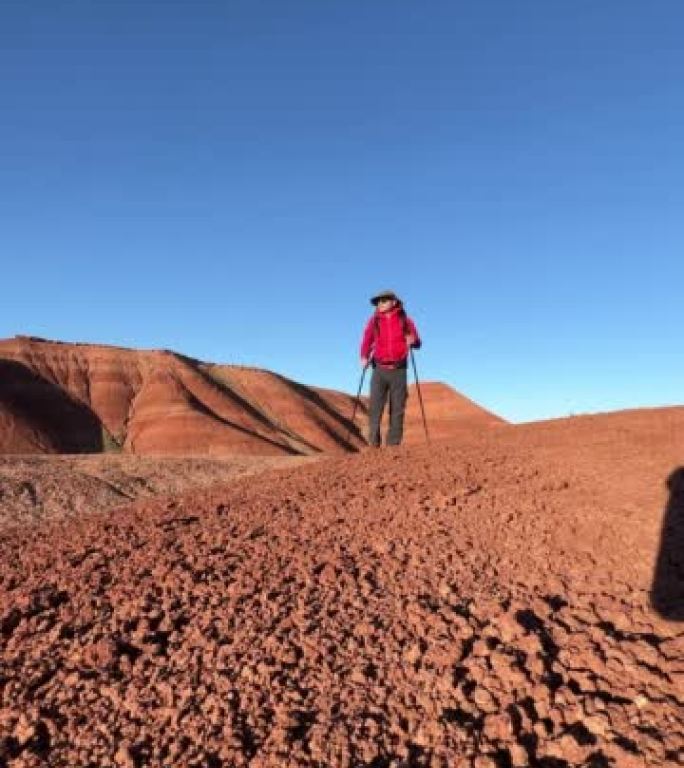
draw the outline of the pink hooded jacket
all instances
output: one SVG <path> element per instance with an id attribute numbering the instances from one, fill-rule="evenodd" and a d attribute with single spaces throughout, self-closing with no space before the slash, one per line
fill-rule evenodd
<path id="1" fill-rule="evenodd" d="M 421 345 L 421 341 L 414 323 L 405 313 L 402 306 L 398 305 L 388 312 L 382 312 L 376 311 L 367 324 L 364 331 L 361 346 L 361 357 L 365 359 L 373 358 L 378 364 L 392 367 L 406 360 L 410 351 L 405 336 L 411 336 L 415 339 L 412 346 L 418 349 Z"/>

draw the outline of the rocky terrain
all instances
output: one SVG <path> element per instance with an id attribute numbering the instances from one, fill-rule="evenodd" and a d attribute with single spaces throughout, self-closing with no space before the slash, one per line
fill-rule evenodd
<path id="1" fill-rule="evenodd" d="M 187 490 L 225 483 L 234 478 L 258 474 L 277 467 L 293 466 L 315 460 L 316 456 L 306 457 L 275 456 L 271 457 L 177 458 L 158 458 L 110 454 L 106 455 L 51 456 L 0 456 L 0 529 L 16 525 L 38 525 L 46 521 L 103 513 L 141 498 L 176 495 Z"/>
<path id="2" fill-rule="evenodd" d="M 160 456 L 290 456 L 355 450 L 365 444 L 367 408 L 364 397 L 352 425 L 354 397 L 343 392 L 306 386 L 275 373 L 259 369 L 207 363 L 166 350 L 142 351 L 99 345 L 60 343 L 25 337 L 0 340 L 0 454 L 64 454 L 105 452 Z M 443 384 L 426 383 L 423 388 L 425 405 L 434 435 L 445 438 L 459 436 L 465 431 L 499 425 L 502 420 Z M 416 393 L 409 398 L 406 425 L 406 443 L 425 440 Z"/>
<path id="3" fill-rule="evenodd" d="M 684 469 L 684 408 L 584 417 L 484 431 L 456 441 L 327 457 L 306 466 L 282 468 L 170 497 L 145 498 L 107 512 L 5 528 L 0 537 L 0 766 L 340 766 L 605 767 L 684 765 Z"/>

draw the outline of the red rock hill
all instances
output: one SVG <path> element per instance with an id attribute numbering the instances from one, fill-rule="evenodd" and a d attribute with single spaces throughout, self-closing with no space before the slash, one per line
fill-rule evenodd
<path id="1" fill-rule="evenodd" d="M 507 423 L 502 419 L 491 413 L 445 384 L 438 382 L 423 382 L 420 387 L 430 439 L 435 441 L 457 437 L 466 433 Z M 410 386 L 405 421 L 405 443 L 412 444 L 426 440 L 418 394 L 415 385 Z"/>
<path id="2" fill-rule="evenodd" d="M 0 340 L 0 453 L 75 453 L 113 450 L 146 455 L 297 455 L 356 448 L 363 445 L 367 405 L 363 400 L 353 429 L 349 421 L 353 408 L 353 395 L 307 386 L 266 370 L 206 363 L 169 351 L 143 351 L 100 345 L 62 343 L 28 337 Z M 443 384 L 424 384 L 423 396 L 433 438 L 448 437 L 463 431 L 488 427 L 502 421 Z M 409 399 L 406 435 L 407 443 L 425 439 L 416 396 Z"/>

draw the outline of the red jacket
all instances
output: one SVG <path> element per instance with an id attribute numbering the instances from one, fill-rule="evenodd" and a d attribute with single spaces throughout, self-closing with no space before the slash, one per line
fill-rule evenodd
<path id="1" fill-rule="evenodd" d="M 361 346 L 361 358 L 368 359 L 372 358 L 380 364 L 395 364 L 403 361 L 408 357 L 409 349 L 405 339 L 405 335 L 412 335 L 415 339 L 413 346 L 417 348 L 422 344 L 414 323 L 404 312 L 403 308 L 396 307 L 388 312 L 382 312 L 376 311 L 368 322 L 364 331 Z"/>

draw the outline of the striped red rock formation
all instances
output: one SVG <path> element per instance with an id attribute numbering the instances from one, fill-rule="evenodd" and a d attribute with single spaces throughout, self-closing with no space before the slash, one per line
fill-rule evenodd
<path id="1" fill-rule="evenodd" d="M 365 444 L 366 402 L 363 398 L 353 426 L 350 422 L 354 399 L 352 395 L 305 385 L 266 370 L 205 363 L 168 351 L 142 351 L 97 345 L 59 343 L 21 337 L 0 341 L 0 453 L 72 453 L 114 450 L 146 455 L 296 455 L 355 449 Z M 501 421 L 443 384 L 425 384 L 424 393 L 431 429 L 436 437 L 446 437 L 486 428 Z M 406 442 L 422 440 L 422 423 L 416 415 L 417 402 L 414 396 L 408 402 Z"/>

